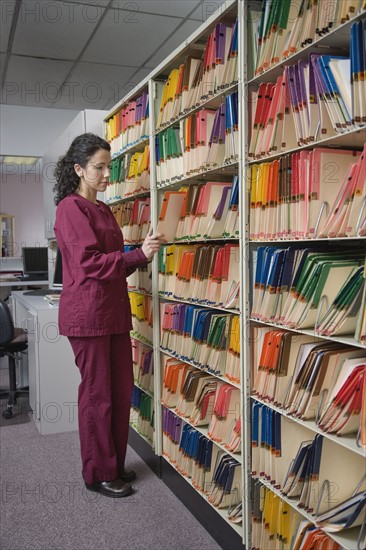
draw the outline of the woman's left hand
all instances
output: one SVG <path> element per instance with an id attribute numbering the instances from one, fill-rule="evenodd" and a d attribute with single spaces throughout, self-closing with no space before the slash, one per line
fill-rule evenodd
<path id="1" fill-rule="evenodd" d="M 157 233 L 155 235 L 153 232 L 153 228 L 150 228 L 149 232 L 146 237 L 144 241 L 142 246 L 142 250 L 148 260 L 151 261 L 156 252 L 158 252 L 160 248 L 160 241 L 162 237 L 162 235 Z"/>

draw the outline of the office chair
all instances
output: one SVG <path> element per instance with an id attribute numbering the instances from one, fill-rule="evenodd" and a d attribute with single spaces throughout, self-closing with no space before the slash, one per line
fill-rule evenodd
<path id="1" fill-rule="evenodd" d="M 27 349 L 27 333 L 23 329 L 14 327 L 12 316 L 8 305 L 2 300 L 0 300 L 0 357 L 8 356 L 9 378 L 9 391 L 0 391 L 0 398 L 8 398 L 7 408 L 3 411 L 3 418 L 10 419 L 13 415 L 13 407 L 16 403 L 16 397 L 21 394 L 29 393 L 29 389 L 25 388 L 17 389 L 16 378 L 16 367 L 15 354 Z"/>

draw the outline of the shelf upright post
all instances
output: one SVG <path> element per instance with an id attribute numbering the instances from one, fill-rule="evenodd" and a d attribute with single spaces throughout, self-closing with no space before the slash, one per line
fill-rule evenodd
<path id="1" fill-rule="evenodd" d="M 240 322 L 241 326 L 240 333 L 241 339 L 240 346 L 241 368 L 241 401 L 242 423 L 242 445 L 241 452 L 243 459 L 242 465 L 243 495 L 243 541 L 246 548 L 250 548 L 251 537 L 250 533 L 251 525 L 249 520 L 251 507 L 250 452 L 250 349 L 250 342 L 248 337 L 249 301 L 250 290 L 249 283 L 249 258 L 248 237 L 249 233 L 248 224 L 249 217 L 248 212 L 248 200 L 246 174 L 246 168 L 248 144 L 248 115 L 247 72 L 247 25 L 248 11 L 247 2 L 243 0 L 238 0 L 238 99 L 239 137 L 239 147 L 240 151 L 239 158 L 239 217 L 240 221 L 239 244 L 241 250 L 240 259 Z"/>
<path id="2" fill-rule="evenodd" d="M 162 419 L 160 399 L 161 395 L 161 386 L 162 382 L 161 378 L 160 357 L 159 345 L 160 343 L 160 317 L 158 287 L 158 257 L 155 255 L 152 262 L 152 297 L 153 319 L 153 350 L 154 372 L 154 420 L 155 442 L 155 453 L 160 456 L 162 453 Z M 156 165 L 155 144 L 155 112 L 156 90 L 156 82 L 150 78 L 148 82 L 149 110 L 149 137 L 150 159 L 150 199 L 151 225 L 155 232 L 158 222 L 158 207 L 155 163 Z"/>

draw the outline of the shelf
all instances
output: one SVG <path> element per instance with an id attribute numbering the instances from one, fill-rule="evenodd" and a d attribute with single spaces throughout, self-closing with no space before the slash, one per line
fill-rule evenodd
<path id="1" fill-rule="evenodd" d="M 358 446 L 356 440 L 356 434 L 354 437 L 350 435 L 336 436 L 332 434 L 327 433 L 323 431 L 318 427 L 314 421 L 306 420 L 302 420 L 293 416 L 289 415 L 282 409 L 271 404 L 260 398 L 255 395 L 252 395 L 251 398 L 256 401 L 263 404 L 269 408 L 279 413 L 290 421 L 292 421 L 299 424 L 315 433 L 319 434 L 332 441 L 336 444 L 342 446 L 346 448 L 351 452 L 359 454 L 361 456 L 366 458 L 366 450 Z"/>
<path id="2" fill-rule="evenodd" d="M 168 189 L 175 186 L 181 186 L 182 184 L 186 184 L 190 182 L 194 183 L 198 181 L 219 181 L 219 178 L 226 176 L 231 176 L 237 175 L 238 169 L 238 160 L 230 163 L 225 163 L 220 166 L 213 168 L 209 170 L 198 172 L 192 176 L 184 177 L 177 177 L 174 181 L 170 181 L 167 183 L 157 183 L 157 190 Z"/>
<path id="3" fill-rule="evenodd" d="M 273 323 L 261 321 L 253 318 L 251 318 L 248 320 L 262 325 L 271 326 L 275 328 L 283 330 L 297 333 L 307 335 L 319 339 L 336 342 L 347 345 L 359 348 L 364 349 L 366 345 L 356 341 L 353 337 L 349 336 L 338 337 L 326 336 L 317 335 L 313 330 L 309 329 L 296 329 Z"/>
<path id="4" fill-rule="evenodd" d="M 328 536 L 340 544 L 341 548 L 347 550 L 354 550 L 358 547 L 356 546 L 359 530 L 356 526 L 356 528 L 347 529 L 339 533 L 334 533 L 323 530 Z M 310 522 L 315 524 L 315 517 L 309 514 L 297 506 L 297 501 L 294 501 L 288 498 L 266 481 L 260 478 L 252 478 L 258 480 L 261 484 L 278 496 L 300 514 Z"/>
<path id="5" fill-rule="evenodd" d="M 150 397 L 152 399 L 154 398 L 154 394 L 152 393 L 148 390 L 144 388 L 140 385 L 139 384 L 135 379 L 134 382 L 134 386 L 135 386 Z"/>
<path id="6" fill-rule="evenodd" d="M 162 132 L 178 123 L 183 120 L 190 115 L 204 108 L 207 109 L 218 109 L 221 104 L 227 95 L 235 92 L 238 88 L 237 82 L 220 89 L 217 93 L 213 94 L 210 98 L 202 100 L 199 104 L 186 110 L 183 114 L 181 114 L 174 119 L 166 123 L 155 130 L 155 136 Z"/>
<path id="7" fill-rule="evenodd" d="M 325 242 L 329 244 L 341 242 L 346 242 L 350 243 L 352 241 L 362 242 L 366 242 L 366 237 L 340 237 L 336 238 L 318 238 L 288 239 L 284 239 L 262 240 L 256 240 L 252 239 L 248 242 L 251 244 L 267 244 L 265 245 L 271 244 L 288 243 L 292 244 L 313 242 Z"/>
<path id="8" fill-rule="evenodd" d="M 190 484 L 197 493 L 232 527 L 241 537 L 242 535 L 242 528 L 241 524 L 238 525 L 230 521 L 227 517 L 227 508 L 223 509 L 220 509 L 212 505 L 205 494 L 195 488 L 192 483 L 191 479 L 181 473 L 175 466 L 167 457 L 167 456 L 163 454 L 163 457 L 172 468 L 189 484 Z"/>
<path id="9" fill-rule="evenodd" d="M 133 330 L 130 331 L 130 336 L 135 339 L 152 348 L 153 347 L 153 343 L 148 340 L 138 333 L 137 333 Z"/>
<path id="10" fill-rule="evenodd" d="M 14 258 L 16 253 L 19 249 L 18 245 L 15 240 L 15 216 L 11 214 L 0 213 L 0 256 L 2 264 L 8 260 Z"/>
<path id="11" fill-rule="evenodd" d="M 197 426 L 191 423 L 187 418 L 176 412 L 175 408 L 171 408 L 163 403 L 161 403 L 162 406 L 173 413 L 183 421 L 190 426 L 203 435 L 209 440 L 211 441 L 217 446 L 236 460 L 242 465 L 242 461 L 241 454 L 234 453 L 226 449 L 225 446 L 211 439 L 211 438 L 208 434 L 208 428 L 201 426 Z"/>
<path id="12" fill-rule="evenodd" d="M 240 389 L 240 384 L 239 384 L 228 379 L 221 375 L 212 373 L 205 369 L 201 367 L 186 359 L 185 359 L 178 354 L 165 349 L 160 346 L 160 352 L 171 357 L 187 364 L 210 375 L 214 377 L 219 379 L 221 381 L 231 385 L 235 387 L 236 388 Z"/>
<path id="13" fill-rule="evenodd" d="M 109 206 L 113 206 L 122 203 L 134 200 L 134 199 L 139 198 L 146 197 L 150 195 L 150 191 L 151 190 L 138 193 L 128 196 L 108 201 L 105 203 Z"/>
<path id="14" fill-rule="evenodd" d="M 285 66 L 297 63 L 299 61 L 307 58 L 310 53 L 328 54 L 331 48 L 333 53 L 342 54 L 349 52 L 350 33 L 350 29 L 353 23 L 365 17 L 366 12 L 363 11 L 345 23 L 339 25 L 327 34 L 319 38 L 312 43 L 290 56 L 283 60 L 274 66 L 249 80 L 248 85 L 271 82 L 277 79 L 282 73 Z"/>
<path id="15" fill-rule="evenodd" d="M 125 246 L 140 246 L 142 245 L 144 241 L 130 242 L 125 240 L 124 243 Z"/>
<path id="16" fill-rule="evenodd" d="M 241 313 L 237 310 L 233 309 L 228 309 L 221 307 L 208 304 L 197 303 L 187 300 L 182 299 L 178 299 L 171 297 L 162 296 L 159 290 L 159 298 L 162 300 L 181 303 L 186 303 L 186 304 L 205 308 L 233 314 L 238 315 Z"/>
<path id="17" fill-rule="evenodd" d="M 265 162 L 270 162 L 283 156 L 298 152 L 303 150 L 312 149 L 315 147 L 340 147 L 352 149 L 362 149 L 366 141 L 366 126 L 361 128 L 356 128 L 342 134 L 339 134 L 301 146 L 268 156 L 253 160 L 251 159 L 248 163 L 249 166 Z"/>
<path id="18" fill-rule="evenodd" d="M 208 165 L 188 174 L 177 175 L 175 163 L 168 163 L 167 175 L 156 166 L 156 147 L 150 148 L 150 180 L 142 187 L 139 183 L 126 188 L 134 191 L 133 195 L 110 199 L 109 206 L 151 196 L 151 221 L 155 228 L 159 217 L 159 209 L 165 190 L 176 190 L 182 187 L 215 181 L 231 182 L 234 175 L 240 177 L 238 215 L 238 233 L 227 237 L 193 239 L 188 237 L 164 243 L 166 245 L 215 244 L 221 247 L 228 242 L 239 243 L 243 254 L 240 258 L 240 290 L 239 309 L 229 309 L 187 299 L 176 299 L 173 293 L 166 295 L 159 291 L 159 269 L 157 260 L 152 264 L 152 292 L 148 293 L 133 288 L 128 291 L 149 296 L 153 303 L 153 328 L 134 324 L 134 328 L 150 336 L 152 342 L 133 330 L 130 335 L 153 349 L 155 373 L 153 394 L 134 384 L 153 400 L 155 415 L 155 431 L 152 437 L 156 455 L 163 455 L 169 465 L 174 466 L 163 452 L 162 413 L 164 405 L 160 403 L 164 362 L 168 357 L 184 363 L 222 383 L 229 384 L 240 391 L 240 405 L 243 418 L 241 433 L 241 447 L 239 456 L 226 450 L 223 445 L 212 443 L 239 462 L 243 487 L 247 488 L 250 481 L 251 409 L 250 404 L 254 402 L 262 403 L 283 416 L 286 422 L 293 422 L 291 434 L 307 433 L 311 435 L 321 434 L 326 444 L 333 448 L 329 461 L 341 456 L 338 465 L 351 468 L 345 483 L 350 485 L 352 466 L 357 466 L 357 473 L 362 459 L 366 456 L 366 450 L 357 446 L 356 436 L 338 436 L 321 431 L 314 421 L 303 420 L 289 415 L 283 410 L 258 397 L 250 395 L 252 366 L 250 344 L 245 331 L 252 323 L 306 336 L 315 341 L 336 342 L 362 350 L 366 347 L 351 336 L 334 337 L 316 335 L 314 329 L 298 329 L 251 318 L 248 308 L 252 293 L 251 267 L 244 249 L 253 250 L 262 245 L 309 247 L 328 250 L 329 245 L 340 250 L 353 247 L 364 249 L 365 237 L 317 238 L 258 240 L 249 238 L 249 221 L 251 214 L 246 177 L 247 168 L 301 151 L 320 147 L 354 149 L 361 150 L 366 142 L 366 125 L 322 139 L 256 159 L 247 157 L 249 126 L 247 91 L 255 91 L 261 83 L 275 82 L 286 66 L 307 58 L 310 52 L 331 54 L 348 53 L 351 24 L 366 17 L 366 11 L 357 15 L 266 71 L 246 81 L 246 43 L 248 6 L 253 5 L 253 0 L 228 1 L 180 46 L 165 59 L 133 92 L 148 86 L 150 114 L 146 132 L 150 136 L 130 145 L 113 157 L 114 159 L 143 149 L 147 143 L 153 144 L 155 137 L 172 127 L 182 129 L 184 119 L 204 108 L 217 109 L 227 95 L 237 91 L 239 98 L 238 110 L 239 130 L 238 138 L 239 154 L 219 166 Z M 237 315 L 233 319 L 240 322 L 240 382 L 225 379 L 225 373 L 217 374 L 209 372 L 210 364 L 201 367 L 173 351 L 161 348 L 161 308 L 165 304 L 186 304 L 224 314 Z M 209 33 L 213 31 L 217 22 L 233 22 L 238 15 L 238 82 L 219 90 L 175 118 L 155 129 L 156 122 L 160 107 L 159 98 L 165 81 L 173 68 L 179 67 L 187 55 L 201 56 Z M 250 518 L 252 510 L 250 499 L 243 498 L 243 524 L 233 525 L 227 518 L 227 509 L 220 510 L 209 503 L 241 537 L 247 549 L 251 548 Z M 329 535 L 347 550 L 355 550 L 355 529 Z M 314 523 L 314 517 L 298 508 L 296 502 L 284 496 L 265 481 L 260 480 L 262 484 L 278 495 L 310 522 Z M 207 438 L 208 426 L 195 426 L 178 413 L 179 418 Z M 125 193 L 125 187 L 115 185 L 110 194 Z M 187 337 L 188 346 L 184 349 L 176 345 L 184 354 L 195 342 Z M 256 1 L 255 7 L 259 17 L 262 2 Z M 165 181 L 155 182 L 158 175 L 165 174 Z M 135 432 L 139 432 L 135 421 L 137 417 L 132 416 Z M 184 479 L 192 485 L 191 480 L 177 470 Z M 131 93 L 118 106 L 132 98 Z M 207 495 L 196 490 L 207 502 Z M 151 446 L 151 439 L 141 436 Z M 165 407 L 176 415 L 174 408 Z M 146 190 L 148 183 L 152 188 Z M 201 356 L 195 353 L 197 360 Z"/>
<path id="19" fill-rule="evenodd" d="M 150 78 L 159 81 L 167 79 L 170 73 L 174 68 L 178 68 L 185 60 L 186 56 L 192 55 L 201 58 L 203 50 L 209 35 L 214 29 L 217 22 L 220 21 L 233 23 L 238 13 L 237 0 L 226 0 L 218 6 L 214 4 L 214 9 L 212 15 L 209 15 L 205 22 L 199 27 L 166 58 L 162 61 L 150 75 Z"/>
<path id="20" fill-rule="evenodd" d="M 127 146 L 121 151 L 120 151 L 112 156 L 112 161 L 113 161 L 124 155 L 128 153 L 132 154 L 138 151 L 143 151 L 145 146 L 149 144 L 149 136 L 146 135 L 141 138 L 135 142 L 132 143 Z"/>
<path id="21" fill-rule="evenodd" d="M 153 448 L 154 450 L 154 445 L 153 441 L 144 435 L 139 431 L 138 426 L 134 423 L 130 421 L 130 426 L 143 440 L 149 444 L 149 446 Z M 135 408 L 134 411 L 137 415 L 138 413 L 138 412 Z"/>
<path id="22" fill-rule="evenodd" d="M 163 243 L 164 245 L 185 244 L 198 244 L 202 243 L 204 244 L 218 242 L 239 241 L 239 236 L 223 236 L 225 237 L 213 238 L 205 238 L 197 239 L 191 238 L 193 239 L 179 239 L 175 241 L 168 241 Z"/>
<path id="23" fill-rule="evenodd" d="M 125 106 L 131 101 L 135 99 L 140 96 L 143 92 L 148 90 L 148 82 L 151 77 L 150 73 L 132 89 L 121 99 L 117 102 L 107 114 L 104 118 L 104 122 L 107 122 Z"/>
<path id="24" fill-rule="evenodd" d="M 142 290 L 136 289 L 128 289 L 128 292 L 140 294 L 147 296 L 152 297 L 152 294 Z"/>

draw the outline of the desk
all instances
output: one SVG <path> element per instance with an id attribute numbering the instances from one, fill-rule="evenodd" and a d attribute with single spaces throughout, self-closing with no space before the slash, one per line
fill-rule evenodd
<path id="1" fill-rule="evenodd" d="M 0 274 L 0 295 L 1 299 L 6 299 L 10 295 L 12 291 L 23 288 L 25 289 L 29 287 L 49 287 L 49 282 L 47 279 L 46 281 L 20 280 L 10 274 Z"/>
<path id="2" fill-rule="evenodd" d="M 36 281 L 30 280 L 20 280 L 14 277 L 10 277 L 0 276 L 0 287 L 16 287 L 41 286 L 39 287 L 47 286 L 47 288 L 49 284 L 48 280 L 40 280 Z"/>
<path id="3" fill-rule="evenodd" d="M 0 295 L 1 299 L 6 299 L 11 294 L 12 290 L 25 289 L 28 287 L 40 287 L 49 286 L 49 281 L 36 281 L 30 280 L 24 281 L 18 280 L 15 276 L 15 274 L 23 273 L 23 262 L 22 257 L 7 256 L 5 257 L 0 257 Z"/>
<path id="4" fill-rule="evenodd" d="M 71 347 L 67 338 L 59 335 L 58 324 L 58 306 L 51 306 L 43 297 L 33 296 L 25 296 L 23 291 L 16 291 L 11 294 L 11 304 L 16 325 L 25 328 L 28 332 L 29 399 L 35 423 L 41 435 L 78 430 L 77 409 L 77 395 L 80 378 L 79 371 L 75 364 Z"/>

